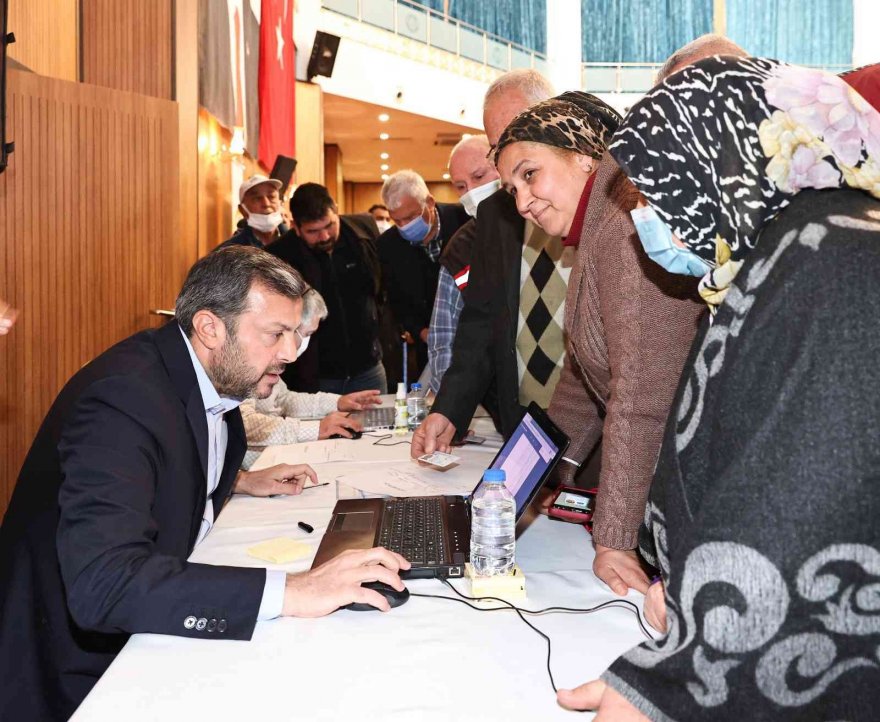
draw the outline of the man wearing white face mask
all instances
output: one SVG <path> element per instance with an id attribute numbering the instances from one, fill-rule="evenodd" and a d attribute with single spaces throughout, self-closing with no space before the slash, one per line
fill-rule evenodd
<path id="1" fill-rule="evenodd" d="M 428 352 L 430 372 L 429 388 L 435 395 L 439 389 L 442 378 L 451 361 L 452 349 L 459 317 L 464 306 L 464 296 L 469 280 L 471 248 L 475 237 L 477 209 L 480 203 L 500 188 L 499 174 L 493 163 L 488 158 L 490 147 L 487 135 L 477 135 L 462 140 L 452 149 L 448 165 L 451 182 L 465 210 L 472 218 L 458 230 L 441 254 L 439 279 L 428 336 Z"/>
<path id="2" fill-rule="evenodd" d="M 396 226 L 386 231 L 379 239 L 379 254 L 382 265 L 383 283 L 391 309 L 397 322 L 409 336 L 415 346 L 419 372 L 428 362 L 427 346 L 428 332 L 440 268 L 438 261 L 445 245 L 454 234 L 469 219 L 461 205 L 436 203 L 421 176 L 411 170 L 402 170 L 390 176 L 382 186 L 382 198 Z"/>
<path id="3" fill-rule="evenodd" d="M 288 230 L 281 213 L 281 203 L 280 190 L 282 186 L 281 181 L 261 175 L 254 175 L 242 183 L 239 189 L 239 210 L 243 218 L 238 224 L 236 232 L 219 247 L 225 247 L 231 245 L 244 245 L 262 249 L 277 240 Z"/>

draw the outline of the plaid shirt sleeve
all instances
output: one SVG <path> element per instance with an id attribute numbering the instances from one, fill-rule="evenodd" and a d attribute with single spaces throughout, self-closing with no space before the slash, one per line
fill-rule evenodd
<path id="1" fill-rule="evenodd" d="M 452 348 L 459 319 L 464 303 L 461 293 L 458 289 L 452 276 L 446 268 L 441 267 L 429 331 L 428 340 L 429 365 L 431 378 L 429 386 L 431 391 L 437 394 L 443 377 L 451 362 Z"/>

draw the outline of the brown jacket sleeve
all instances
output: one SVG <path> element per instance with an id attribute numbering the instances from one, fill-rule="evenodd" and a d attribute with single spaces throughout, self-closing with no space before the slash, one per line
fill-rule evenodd
<path id="1" fill-rule="evenodd" d="M 606 337 L 610 375 L 603 440 L 602 468 L 594 522 L 593 538 L 597 544 L 618 549 L 635 549 L 668 412 L 704 306 L 696 297 L 696 279 L 670 274 L 648 258 L 641 245 L 628 212 L 620 209 L 597 237 L 596 269 L 600 310 Z"/>

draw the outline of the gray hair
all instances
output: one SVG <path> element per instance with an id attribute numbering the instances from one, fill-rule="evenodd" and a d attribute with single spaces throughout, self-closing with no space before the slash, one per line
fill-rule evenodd
<path id="1" fill-rule="evenodd" d="M 523 95 L 530 105 L 549 99 L 556 94 L 551 82 L 539 72 L 532 69 L 515 69 L 503 74 L 490 85 L 485 94 L 483 106 L 484 110 L 496 97 L 516 90 Z"/>
<path id="2" fill-rule="evenodd" d="M 410 197 L 416 200 L 421 207 L 425 206 L 429 191 L 424 179 L 417 173 L 410 169 L 405 169 L 392 174 L 384 183 L 381 190 L 381 198 L 389 210 L 396 210 L 403 203 L 405 198 Z"/>
<path id="3" fill-rule="evenodd" d="M 328 309 L 322 296 L 314 287 L 309 287 L 303 295 L 303 307 L 300 326 L 310 326 L 314 321 L 316 325 L 328 317 Z"/>
<path id="4" fill-rule="evenodd" d="M 260 249 L 242 246 L 232 246 L 214 251 L 196 262 L 190 270 L 176 301 L 175 312 L 177 322 L 188 337 L 192 335 L 194 315 L 201 310 L 209 310 L 222 320 L 229 330 L 230 335 L 235 336 L 238 318 L 248 307 L 248 295 L 254 283 L 262 285 L 272 292 L 295 299 L 301 298 L 308 287 L 301 275 L 284 261 Z"/>
<path id="5" fill-rule="evenodd" d="M 474 135 L 460 140 L 453 148 L 450 153 L 447 165 L 451 162 L 456 153 L 462 149 L 471 146 L 479 146 L 484 157 L 488 155 L 491 149 L 488 137 L 484 134 Z"/>
<path id="6" fill-rule="evenodd" d="M 709 33 L 701 36 L 683 46 L 674 52 L 665 62 L 657 74 L 657 83 L 661 82 L 671 75 L 684 67 L 704 58 L 716 55 L 722 55 L 740 57 L 747 57 L 748 53 L 740 46 L 725 36 L 714 33 Z"/>

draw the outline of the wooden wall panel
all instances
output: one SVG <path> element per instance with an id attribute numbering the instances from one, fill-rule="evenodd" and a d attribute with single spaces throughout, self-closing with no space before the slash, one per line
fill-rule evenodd
<path id="1" fill-rule="evenodd" d="M 82 78 L 84 82 L 161 98 L 173 99 L 174 22 L 172 0 L 81 0 Z"/>
<path id="2" fill-rule="evenodd" d="M 336 201 L 339 212 L 343 214 L 347 212 L 343 183 L 342 153 L 338 145 L 332 144 L 324 145 L 324 158 L 325 184 L 331 197 Z"/>
<path id="3" fill-rule="evenodd" d="M 79 40 L 78 35 L 79 13 L 79 0 L 9 0 L 8 31 L 14 32 L 17 41 L 8 47 L 8 55 L 38 74 L 73 81 L 78 79 Z"/>
<path id="4" fill-rule="evenodd" d="M 351 200 L 349 206 L 346 210 L 347 213 L 364 213 L 373 204 L 381 204 L 381 183 L 346 183 L 346 194 Z M 429 191 L 437 202 L 448 203 L 456 203 L 460 200 L 450 184 L 445 182 L 439 183 L 427 183 Z"/>
<path id="5" fill-rule="evenodd" d="M 299 185 L 308 182 L 324 183 L 324 126 L 322 89 L 318 84 L 296 81 L 296 156 L 298 163 L 294 182 Z"/>
<path id="6" fill-rule="evenodd" d="M 13 71 L 8 76 L 8 122 L 17 146 L 6 172 L 0 176 L 0 294 L 21 311 L 17 325 L 0 344 L 0 512 L 4 511 L 24 456 L 43 417 L 60 388 L 77 369 L 113 343 L 143 328 L 159 324 L 149 309 L 171 307 L 185 275 L 196 256 L 195 243 L 181 241 L 179 232 L 178 129 L 177 105 L 173 102 Z"/>

